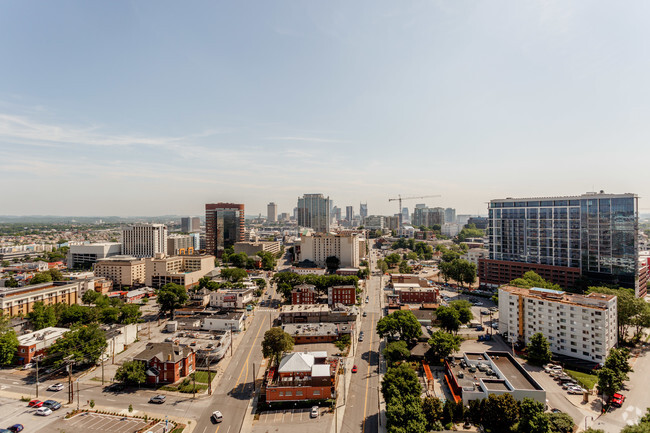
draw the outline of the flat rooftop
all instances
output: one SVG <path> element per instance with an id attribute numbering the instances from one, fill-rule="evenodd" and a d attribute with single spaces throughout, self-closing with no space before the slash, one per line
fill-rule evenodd
<path id="1" fill-rule="evenodd" d="M 454 357 L 454 362 L 450 366 L 452 372 L 461 387 L 474 389 L 476 386 L 480 386 L 480 380 L 482 380 L 487 390 L 502 391 L 506 390 L 511 391 L 506 384 L 506 380 L 511 384 L 514 389 L 525 390 L 544 390 L 541 386 L 535 382 L 511 356 L 505 352 L 497 352 L 471 353 L 467 352 L 463 354 L 471 361 L 482 362 L 489 366 L 488 356 L 496 368 L 493 370 L 493 374 L 476 369 L 473 373 L 469 371 L 469 366 L 462 367 L 461 363 L 462 357 Z"/>
<path id="2" fill-rule="evenodd" d="M 553 290 L 538 288 L 525 289 L 512 286 L 502 286 L 500 289 L 512 294 L 522 295 L 529 298 L 575 305 L 587 308 L 606 309 L 608 302 L 615 298 L 615 295 L 611 295 L 598 293 L 591 293 L 587 295 L 582 295 Z"/>
<path id="3" fill-rule="evenodd" d="M 24 346 L 29 346 L 46 340 L 57 339 L 65 333 L 71 330 L 67 328 L 48 327 L 43 329 L 26 334 L 18 337 L 19 345 Z"/>
<path id="4" fill-rule="evenodd" d="M 497 356 L 491 356 L 492 361 L 503 374 L 506 379 L 511 383 L 514 388 L 519 389 L 534 390 L 538 389 L 537 384 L 523 374 L 520 369 L 521 367 L 514 364 L 516 362 L 507 357 L 495 355 Z"/>

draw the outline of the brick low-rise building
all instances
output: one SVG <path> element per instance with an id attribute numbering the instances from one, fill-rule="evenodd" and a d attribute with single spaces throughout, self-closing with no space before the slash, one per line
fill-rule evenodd
<path id="1" fill-rule="evenodd" d="M 316 302 L 316 293 L 314 285 L 304 284 L 300 284 L 293 289 L 291 293 L 292 299 L 292 305 L 315 304 Z"/>
<path id="2" fill-rule="evenodd" d="M 348 306 L 356 304 L 356 288 L 353 284 L 348 286 L 334 286 L 328 288 L 328 304 L 332 306 L 339 304 L 347 305 Z"/>
<path id="3" fill-rule="evenodd" d="M 339 363 L 337 358 L 328 358 L 326 352 L 296 352 L 283 357 L 279 365 L 268 370 L 262 393 L 265 397 L 267 403 L 286 401 L 319 400 L 324 400 L 336 397 L 336 391 Z"/>
<path id="4" fill-rule="evenodd" d="M 177 345 L 172 342 L 165 342 L 161 343 L 148 343 L 145 350 L 134 356 L 133 360 L 143 362 L 145 366 L 147 379 L 147 383 L 153 384 L 164 383 L 174 383 L 194 372 L 196 367 L 195 354 L 191 348 Z"/>
<path id="5" fill-rule="evenodd" d="M 43 355 L 51 345 L 55 343 L 62 335 L 71 330 L 66 328 L 49 327 L 26 334 L 18 337 L 19 345 L 17 349 L 15 361 L 18 365 L 24 365 L 31 362 L 35 356 Z"/>
<path id="6" fill-rule="evenodd" d="M 408 287 L 410 288 L 395 289 L 395 293 L 397 296 L 400 304 L 438 304 L 438 289 L 436 288 Z"/>

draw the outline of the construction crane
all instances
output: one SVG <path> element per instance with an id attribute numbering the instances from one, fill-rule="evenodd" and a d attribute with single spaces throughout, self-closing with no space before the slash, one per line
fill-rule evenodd
<path id="1" fill-rule="evenodd" d="M 401 194 L 398 194 L 398 198 L 389 198 L 389 202 L 394 201 L 398 201 L 399 207 L 400 222 L 401 224 L 402 205 L 402 201 L 405 200 L 421 199 L 430 198 L 437 198 L 442 196 L 440 195 L 430 195 L 426 196 L 408 197 L 402 197 Z"/>

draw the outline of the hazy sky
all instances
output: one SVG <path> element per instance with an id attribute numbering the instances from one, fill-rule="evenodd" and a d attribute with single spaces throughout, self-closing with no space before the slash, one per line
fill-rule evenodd
<path id="1" fill-rule="evenodd" d="M 115 215 L 202 214 L 206 202 L 232 201 L 246 204 L 246 214 L 266 213 L 266 203 L 276 201 L 280 212 L 291 212 L 300 194 L 318 192 L 329 195 L 340 208 L 367 200 L 370 214 L 394 214 L 398 209 L 389 196 L 441 194 L 442 198 L 404 202 L 457 208 L 458 213 L 484 213 L 491 198 L 577 194 L 594 190 L 639 193 L 641 211 L 650 211 L 648 170 L 650 126 L 650 3 L 646 1 L 406 1 L 130 1 L 3 1 L 0 8 L 0 214 Z"/>

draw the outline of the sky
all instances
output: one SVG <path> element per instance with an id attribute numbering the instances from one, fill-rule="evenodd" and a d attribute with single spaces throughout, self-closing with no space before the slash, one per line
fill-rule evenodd
<path id="1" fill-rule="evenodd" d="M 633 0 L 624 2 L 554 0 L 536 1 L 296 1 L 41 1 L 6 0 L 0 7 L 0 215 L 202 215 L 205 202 L 244 202 L 247 214 L 266 214 L 266 203 L 277 202 L 279 212 L 291 212 L 302 193 L 324 193 L 339 207 L 367 202 L 370 214 L 392 215 L 399 210 L 392 197 L 436 195 L 441 197 L 403 202 L 411 209 L 416 203 L 457 208 L 457 213 L 484 214 L 490 198 L 574 195 L 595 191 L 638 193 L 640 212 L 650 212 L 648 172 L 650 120 L 650 2 Z"/>

